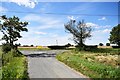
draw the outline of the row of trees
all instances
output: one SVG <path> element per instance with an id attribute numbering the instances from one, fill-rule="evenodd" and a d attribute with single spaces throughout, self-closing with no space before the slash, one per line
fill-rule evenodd
<path id="1" fill-rule="evenodd" d="M 85 20 L 80 21 L 76 23 L 76 20 L 71 20 L 66 24 L 64 25 L 66 30 L 73 35 L 73 39 L 75 43 L 77 43 L 79 47 L 84 48 L 85 48 L 86 44 L 85 46 L 85 40 L 90 37 L 91 37 L 91 30 L 92 32 L 91 26 L 87 26 L 84 21 Z M 113 27 L 112 31 L 110 33 L 110 38 L 109 39 L 110 43 L 117 44 L 119 47 L 120 45 L 120 24 L 116 25 L 118 26 Z M 110 44 L 105 44 L 108 45 Z M 100 45 L 102 45 L 101 43 Z"/>

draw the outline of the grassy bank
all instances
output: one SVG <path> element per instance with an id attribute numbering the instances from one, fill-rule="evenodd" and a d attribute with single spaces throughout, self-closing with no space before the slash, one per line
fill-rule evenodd
<path id="1" fill-rule="evenodd" d="M 0 47 L 0 80 L 2 79 L 2 66 L 1 68 L 2 64 L 2 56 L 1 45 Z"/>
<path id="2" fill-rule="evenodd" d="M 6 79 L 4 80 L 9 79 L 7 80 L 19 79 L 23 80 L 23 78 L 27 78 L 27 72 L 26 74 L 27 70 L 26 59 L 25 57 L 16 57 L 14 58 L 8 63 L 4 66 L 2 68 L 2 76 L 3 80 Z"/>
<path id="3" fill-rule="evenodd" d="M 2 54 L 2 60 L 3 64 L 2 65 L 2 69 L 1 67 L 2 71 L 1 70 L 2 74 L 2 80 L 14 80 L 19 79 L 20 80 L 24 80 L 28 78 L 27 69 L 27 58 L 26 57 L 22 55 L 17 55 L 20 53 L 15 52 L 17 51 L 11 50 L 10 52 Z"/>
<path id="4" fill-rule="evenodd" d="M 61 54 L 58 54 L 56 57 L 58 60 L 64 63 L 72 68 L 73 68 L 78 71 L 87 76 L 91 78 L 97 79 L 98 78 L 115 78 L 111 80 L 113 80 L 117 78 L 120 78 L 120 69 L 119 64 L 120 66 L 120 60 L 119 62 L 118 56 L 119 56 L 117 52 L 116 54 L 116 51 L 112 53 L 108 53 L 100 52 L 102 53 L 87 51 L 77 51 L 71 50 L 73 51 L 68 51 Z"/>

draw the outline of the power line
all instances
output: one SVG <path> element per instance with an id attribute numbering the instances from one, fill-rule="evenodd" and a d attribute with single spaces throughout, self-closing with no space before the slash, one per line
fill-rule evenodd
<path id="1" fill-rule="evenodd" d="M 77 15 L 90 16 L 120 16 L 120 15 L 116 15 L 108 14 L 82 14 L 70 13 L 57 13 L 49 12 L 45 13 L 41 12 L 30 12 L 18 11 L 7 11 L 5 12 L 18 13 L 29 13 L 38 14 L 42 14 L 55 15 Z"/>

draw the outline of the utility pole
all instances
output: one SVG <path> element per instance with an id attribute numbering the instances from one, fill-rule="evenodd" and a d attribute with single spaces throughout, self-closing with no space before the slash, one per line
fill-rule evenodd
<path id="1" fill-rule="evenodd" d="M 56 44 L 58 45 L 58 40 L 56 40 Z"/>

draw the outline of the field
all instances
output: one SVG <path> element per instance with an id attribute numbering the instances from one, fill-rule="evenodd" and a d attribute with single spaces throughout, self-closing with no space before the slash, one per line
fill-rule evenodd
<path id="1" fill-rule="evenodd" d="M 115 78 L 111 80 L 113 80 L 117 78 L 120 78 L 120 61 L 119 59 L 120 49 L 96 49 L 98 50 L 85 51 L 81 51 L 73 50 L 65 52 L 61 54 L 58 54 L 56 58 L 60 61 L 64 63 L 74 69 L 91 78 L 97 79 L 98 78 Z"/>
<path id="2" fill-rule="evenodd" d="M 18 47 L 19 50 L 51 50 L 49 48 L 45 47 Z"/>

